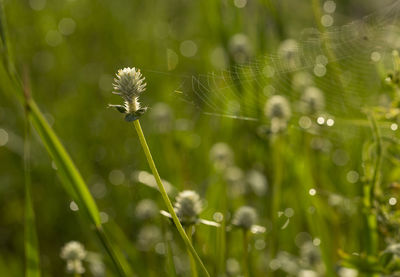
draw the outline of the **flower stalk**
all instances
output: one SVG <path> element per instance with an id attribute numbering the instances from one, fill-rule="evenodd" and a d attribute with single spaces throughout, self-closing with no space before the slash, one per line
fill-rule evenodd
<path id="1" fill-rule="evenodd" d="M 193 257 L 195 261 L 199 264 L 205 276 L 210 276 L 205 266 L 198 255 L 185 231 L 182 226 L 178 217 L 175 212 L 172 204 L 163 185 L 159 174 L 153 159 L 149 148 L 140 124 L 138 119 L 133 121 L 133 122 L 148 163 L 155 178 L 157 183 L 158 188 L 160 192 L 174 223 L 188 250 Z"/>
<path id="2" fill-rule="evenodd" d="M 141 93 L 145 91 L 146 87 L 145 79 L 139 69 L 126 67 L 126 68 L 118 70 L 113 86 L 114 90 L 113 93 L 122 97 L 124 101 L 124 105 L 108 105 L 116 109 L 121 113 L 125 114 L 125 120 L 129 122 L 133 122 L 148 163 L 150 167 L 157 184 L 157 186 L 167 207 L 167 209 L 173 221 L 189 252 L 199 264 L 206 277 L 210 275 L 193 246 L 182 225 L 167 194 L 153 159 L 139 121 L 139 118 L 146 112 L 147 108 L 140 105 L 139 100 Z"/>

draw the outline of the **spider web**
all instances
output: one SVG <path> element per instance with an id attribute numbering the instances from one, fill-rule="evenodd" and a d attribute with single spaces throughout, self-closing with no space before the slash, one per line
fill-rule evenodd
<path id="1" fill-rule="evenodd" d="M 337 117 L 356 118 L 366 116 L 361 112 L 363 107 L 376 104 L 382 85 L 382 68 L 392 68 L 392 51 L 400 46 L 400 29 L 398 25 L 398 17 L 400 10 L 400 0 L 394 2 L 367 16 L 344 26 L 328 28 L 322 33 L 315 29 L 305 29 L 298 40 L 294 51 L 290 52 L 289 58 L 276 53 L 254 58 L 243 64 L 233 64 L 228 69 L 191 76 L 183 85 L 183 98 L 192 104 L 205 114 L 247 120 L 258 121 L 263 118 L 263 107 L 268 98 L 274 94 L 285 95 L 292 104 L 292 111 L 295 116 L 300 114 L 296 106 L 302 94 L 294 82 L 296 75 L 301 74 L 311 79 L 311 84 L 323 91 L 326 104 L 325 111 Z M 375 55 L 375 59 L 370 58 Z"/>

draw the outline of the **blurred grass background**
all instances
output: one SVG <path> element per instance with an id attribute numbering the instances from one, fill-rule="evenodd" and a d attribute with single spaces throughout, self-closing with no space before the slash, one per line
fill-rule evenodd
<path id="1" fill-rule="evenodd" d="M 237 33 L 247 34 L 255 58 L 276 52 L 280 43 L 287 38 L 299 39 L 303 29 L 317 26 L 310 1 L 275 0 L 246 1 L 156 1 L 104 1 L 52 1 L 46 0 L 4 1 L 12 53 L 19 71 L 27 71 L 34 98 L 69 152 L 87 183 L 99 207 L 105 225 L 128 254 L 128 259 L 138 276 L 165 276 L 166 268 L 164 255 L 139 249 L 138 237 L 144 223 L 135 217 L 135 209 L 140 199 L 149 198 L 156 200 L 160 209 L 165 209 L 157 191 L 136 181 L 135 171 L 148 169 L 135 132 L 114 110 L 105 108 L 108 103 L 118 104 L 119 99 L 111 94 L 113 76 L 120 67 L 133 66 L 141 69 L 148 85 L 142 103 L 150 108 L 141 121 L 160 174 L 178 190 L 194 189 L 207 201 L 202 217 L 212 219 L 219 206 L 219 189 L 221 181 L 209 158 L 209 151 L 215 143 L 222 141 L 234 148 L 235 164 L 243 173 L 257 168 L 272 186 L 277 169 L 273 154 L 277 146 L 268 139 L 258 136 L 258 126 L 267 121 L 262 115 L 263 101 L 251 107 L 250 115 L 258 118 L 257 122 L 206 115 L 207 107 L 193 92 L 192 77 L 223 69 L 233 69 L 236 63 L 229 54 L 229 41 Z M 349 173 L 362 176 L 362 155 L 364 142 L 371 139 L 371 131 L 365 118 L 365 127 L 349 121 L 360 117 L 360 108 L 342 110 L 343 124 L 339 121 L 334 130 L 321 130 L 316 136 L 304 133 L 296 127 L 290 127 L 283 138 L 279 154 L 282 165 L 282 201 L 280 210 L 294 211 L 288 226 L 279 232 L 279 250 L 299 255 L 296 239 L 301 232 L 311 233 L 313 238 L 325 236 L 332 265 L 338 262 L 337 250 L 342 249 L 349 253 L 360 251 L 365 240 L 362 233 L 364 223 L 357 208 L 362 191 L 360 179 L 355 177 L 349 182 Z M 3 276 L 22 276 L 24 271 L 23 244 L 24 201 L 23 154 L 24 115 L 22 107 L 2 85 L 0 99 L 0 271 Z M 32 151 L 32 195 L 35 212 L 43 276 L 63 276 L 65 264 L 59 257 L 60 248 L 69 240 L 79 240 L 91 251 L 102 252 L 89 228 L 85 225 L 64 192 L 51 161 L 37 136 L 33 132 Z M 269 188 L 266 194 L 242 193 L 229 202 L 228 209 L 231 213 L 242 205 L 250 205 L 256 208 L 260 216 L 259 224 L 267 227 L 267 235 L 256 235 L 252 243 L 259 243 L 252 252 L 253 274 L 261 277 L 266 268 L 271 224 L 270 215 L 272 196 Z M 335 26 L 345 25 L 386 6 L 389 1 L 336 0 Z M 215 237 L 215 228 L 200 225 L 196 232 L 196 246 L 211 272 L 216 271 L 215 245 L 211 243 Z M 227 257 L 240 260 L 241 244 L 236 243 L 240 235 L 233 231 L 228 234 Z M 377 95 L 381 86 L 379 73 L 367 71 L 377 90 L 364 91 L 370 85 L 359 82 L 358 96 Z M 333 194 L 344 196 L 348 206 L 333 207 L 327 199 Z M 338 97 L 322 80 L 321 84 L 327 99 L 326 109 L 337 110 L 329 100 L 330 95 Z M 327 151 L 306 150 L 312 141 L 328 144 Z M 323 224 L 312 228 L 315 217 L 309 215 L 310 207 L 316 208 Z M 228 57 L 222 64 L 215 60 L 215 49 L 219 49 Z M 391 170 L 385 179 L 387 183 L 398 178 L 399 170 Z M 310 188 L 317 188 L 323 191 L 316 200 L 310 199 Z M 159 227 L 165 220 L 157 216 L 153 221 Z M 345 68 L 356 76 L 361 70 L 357 68 Z M 125 234 L 120 234 L 113 228 L 115 222 Z M 246 186 L 244 179 L 238 179 L 239 186 Z M 185 254 L 173 249 L 178 258 Z M 189 48 L 194 54 L 185 52 L 185 43 Z M 178 236 L 174 233 L 176 244 L 181 245 Z M 188 274 L 183 265 L 181 276 Z M 225 114 L 225 107 L 221 107 L 220 113 Z M 289 89 L 283 92 L 290 96 L 290 83 Z"/>

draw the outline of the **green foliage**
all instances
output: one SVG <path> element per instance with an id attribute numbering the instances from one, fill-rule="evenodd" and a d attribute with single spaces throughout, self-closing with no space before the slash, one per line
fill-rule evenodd
<path id="1" fill-rule="evenodd" d="M 398 135 L 400 122 L 399 57 L 395 49 L 398 45 L 397 14 L 400 4 L 369 0 L 336 0 L 336 10 L 332 13 L 332 1 L 303 0 L 213 1 L 124 1 L 120 0 L 46 1 L 40 0 L 18 1 L 2 0 L 0 8 L 0 196 L 0 273 L 10 276 L 67 276 L 66 263 L 60 257 L 60 249 L 68 241 L 77 240 L 103 260 L 106 276 L 186 276 L 208 271 L 211 276 L 300 276 L 310 271 L 321 276 L 342 276 L 341 269 L 353 269 L 363 276 L 400 274 L 399 259 L 395 246 L 399 243 L 400 151 Z M 137 204 L 144 199 L 151 199 L 158 210 L 164 210 L 169 195 L 173 205 L 178 191 L 194 190 L 201 196 L 203 209 L 187 230 L 187 235 L 176 230 L 171 220 L 172 204 L 168 213 L 137 217 Z M 119 68 L 134 67 L 140 68 L 148 86 L 140 98 L 146 108 L 128 114 L 126 106 L 113 105 L 122 115 L 105 107 L 116 100 L 111 93 L 114 74 Z M 252 206 L 259 218 L 246 233 L 234 226 L 233 213 L 243 206 Z M 129 122 L 137 123 L 139 117 L 157 168 L 151 168 L 157 179 L 152 178 L 140 144 L 145 137 L 137 137 Z M 283 96 L 288 102 L 283 120 L 267 110 L 266 103 L 275 95 Z M 313 110 L 303 98 L 307 86 L 322 91 L 324 104 Z M 30 140 L 30 168 L 23 167 L 26 115 L 34 131 Z M 90 255 L 83 263 L 86 276 L 97 276 Z M 224 155 L 209 154 L 219 142 L 226 146 Z M 284 47 L 286 39 L 295 39 L 286 45 L 297 45 L 299 52 Z M 161 198 L 157 188 L 162 178 L 166 191 Z M 330 17 L 339 28 L 324 26 Z"/>

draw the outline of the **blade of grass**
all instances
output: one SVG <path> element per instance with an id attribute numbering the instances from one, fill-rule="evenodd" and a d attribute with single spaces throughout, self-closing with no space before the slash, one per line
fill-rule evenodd
<path id="1" fill-rule="evenodd" d="M 29 118 L 31 123 L 38 133 L 41 138 L 43 143 L 49 154 L 53 159 L 57 167 L 60 178 L 67 192 L 82 210 L 87 220 L 95 226 L 95 232 L 114 265 L 119 276 L 126 276 L 113 246 L 108 239 L 101 225 L 100 216 L 97 206 L 88 189 L 84 181 L 75 165 L 55 133 L 46 120 L 33 98 L 25 96 L 21 80 L 15 70 L 15 65 L 9 50 L 9 41 L 7 37 L 7 31 L 3 2 L 0 0 L 0 44 L 1 56 L 3 59 L 3 65 L 0 72 L 1 79 L 6 81 L 2 84 L 5 92 L 10 89 L 16 92 L 16 96 L 21 103 L 25 103 L 27 109 L 29 109 Z M 4 75 L 4 72 L 8 77 L 7 79 Z"/>
<path id="2" fill-rule="evenodd" d="M 24 226 L 25 264 L 25 277 L 41 277 L 39 253 L 38 239 L 35 224 L 35 215 L 32 201 L 31 196 L 31 187 L 30 154 L 30 148 L 31 134 L 30 125 L 26 117 L 25 128 L 24 155 L 24 164 L 25 186 L 25 221 Z M 28 117 L 28 110 L 26 114 Z"/>
<path id="3" fill-rule="evenodd" d="M 108 253 L 117 271 L 120 276 L 126 276 L 113 247 L 102 228 L 98 209 L 95 202 L 78 170 L 72 160 L 41 112 L 36 104 L 33 100 L 28 100 L 28 104 L 32 112 L 31 115 L 31 121 L 41 138 L 43 143 L 56 165 L 61 178 L 67 191 L 82 210 L 89 222 L 95 225 L 95 232 L 107 253 Z"/>

